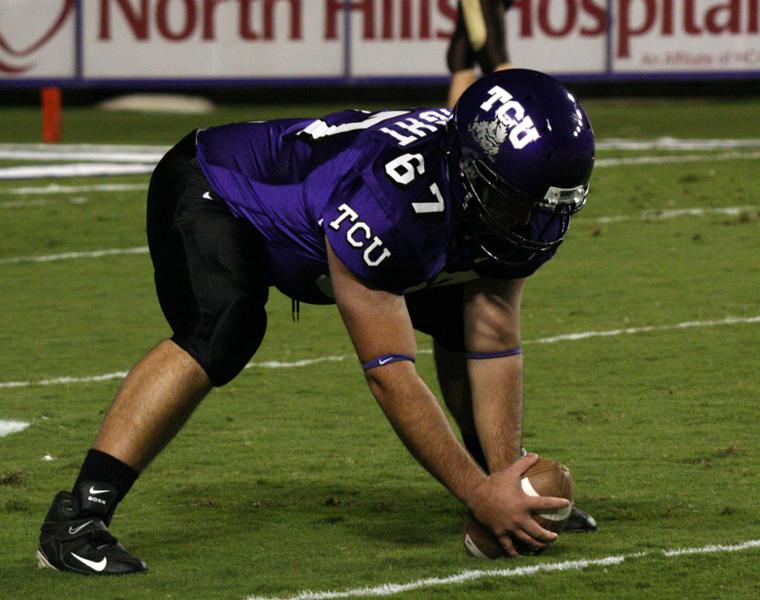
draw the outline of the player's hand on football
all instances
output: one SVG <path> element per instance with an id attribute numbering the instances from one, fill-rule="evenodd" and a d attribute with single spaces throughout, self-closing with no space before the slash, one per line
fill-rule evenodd
<path id="1" fill-rule="evenodd" d="M 568 507 L 570 502 L 563 498 L 535 496 L 529 496 L 522 491 L 520 482 L 523 474 L 539 459 L 536 454 L 528 454 L 504 470 L 490 475 L 474 490 L 472 503 L 470 507 L 477 519 L 493 531 L 509 556 L 514 557 L 518 556 L 520 546 L 535 550 L 543 549 L 556 540 L 557 534 L 541 527 L 533 518 L 533 513 L 556 510 Z"/>

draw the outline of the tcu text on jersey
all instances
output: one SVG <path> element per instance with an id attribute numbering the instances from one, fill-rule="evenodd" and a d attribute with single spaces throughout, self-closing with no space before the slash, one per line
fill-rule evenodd
<path id="1" fill-rule="evenodd" d="M 541 137 L 530 116 L 526 116 L 524 107 L 507 91 L 499 86 L 494 86 L 488 92 L 489 98 L 480 105 L 481 110 L 488 112 L 492 110 L 494 106 L 498 104 L 495 115 L 499 122 L 507 129 L 509 141 L 515 149 L 521 149 Z"/>
<path id="2" fill-rule="evenodd" d="M 344 203 L 338 206 L 338 211 L 342 214 L 328 224 L 334 231 L 339 231 L 344 221 L 348 219 L 351 225 L 346 232 L 346 239 L 351 246 L 355 248 L 360 248 L 364 247 L 367 241 L 372 240 L 372 243 L 364 249 L 363 257 L 364 261 L 368 266 L 375 267 L 391 255 L 390 249 L 385 247 L 381 239 L 377 236 L 372 234 L 370 227 L 364 222 L 360 220 L 357 212 Z M 364 239 L 357 239 L 357 236 L 360 232 Z M 375 255 L 373 258 L 373 251 Z"/>

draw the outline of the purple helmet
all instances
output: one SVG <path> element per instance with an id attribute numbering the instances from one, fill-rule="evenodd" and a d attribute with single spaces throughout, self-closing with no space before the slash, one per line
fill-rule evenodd
<path id="1" fill-rule="evenodd" d="M 540 72 L 523 69 L 511 69 L 486 75 L 467 89 L 455 106 L 448 139 L 452 180 L 456 181 L 455 172 L 460 174 L 461 189 L 457 190 L 463 207 L 466 230 L 475 239 L 487 256 L 506 264 L 521 264 L 554 250 L 563 240 L 572 215 L 584 206 L 595 157 L 594 134 L 585 111 L 571 93 L 557 80 Z"/>

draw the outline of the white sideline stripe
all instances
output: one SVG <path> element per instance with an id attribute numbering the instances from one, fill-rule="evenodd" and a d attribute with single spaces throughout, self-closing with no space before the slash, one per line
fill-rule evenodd
<path id="1" fill-rule="evenodd" d="M 0 148 L 0 160 L 25 160 L 42 161 L 65 160 L 70 161 L 74 160 L 87 162 L 91 161 L 96 162 L 107 161 L 123 163 L 156 163 L 163 157 L 163 152 L 144 152 L 136 153 L 123 150 L 115 151 L 62 151 L 54 148 L 49 151 L 29 150 L 17 150 L 11 151 Z"/>
<path id="2" fill-rule="evenodd" d="M 640 139 L 610 138 L 597 141 L 596 149 L 611 150 L 706 150 L 740 148 L 760 148 L 760 138 L 722 139 L 711 139 L 662 137 L 653 139 Z M 19 153 L 36 153 L 42 156 L 61 155 L 69 157 L 78 154 L 91 154 L 101 156 L 105 154 L 121 154 L 147 156 L 162 156 L 170 147 L 165 145 L 128 145 L 106 144 L 58 144 L 52 145 L 44 144 L 6 143 L 0 145 L 0 153 L 14 158 Z"/>
<path id="3" fill-rule="evenodd" d="M 104 176 L 151 173 L 156 165 L 152 164 L 127 164 L 105 163 L 73 163 L 75 164 L 38 166 L 32 167 L 24 166 L 0 168 L 0 180 L 33 179 L 55 177 L 61 178 L 72 177 Z"/>
<path id="4" fill-rule="evenodd" d="M 98 375 L 81 377 L 64 376 L 50 379 L 46 379 L 34 381 L 22 381 L 0 382 L 0 388 L 16 388 L 32 386 L 64 385 L 82 383 L 89 383 L 123 379 L 127 376 L 127 371 L 121 371 Z"/>
<path id="5" fill-rule="evenodd" d="M 51 184 L 44 186 L 32 186 L 12 188 L 5 190 L 0 190 L 0 194 L 21 195 L 37 195 L 60 194 L 98 192 L 144 191 L 148 190 L 146 184 L 105 184 L 83 185 L 74 186 L 70 185 Z"/>
<path id="6" fill-rule="evenodd" d="M 119 175 L 152 173 L 156 162 L 148 163 L 143 163 L 137 164 L 101 163 L 81 163 L 61 165 L 50 165 L 30 167 L 26 166 L 0 168 L 0 180 L 33 179 L 51 177 L 63 178 L 68 177 L 111 176 Z M 598 159 L 594 165 L 598 168 L 621 166 L 648 165 L 658 165 L 676 163 L 705 162 L 735 160 L 755 160 L 760 158 L 760 152 L 730 152 L 732 153 L 671 156 L 649 156 L 622 158 Z M 100 160 L 108 157 L 101 155 Z"/>
<path id="7" fill-rule="evenodd" d="M 387 583 L 372 587 L 363 587 L 340 591 L 331 591 L 315 592 L 307 590 L 291 596 L 281 597 L 249 595 L 245 600 L 328 600 L 358 597 L 385 597 L 416 590 L 455 584 L 460 584 L 480 579 L 491 578 L 509 578 L 546 573 L 572 571 L 579 571 L 598 566 L 607 567 L 620 565 L 629 560 L 648 557 L 676 558 L 689 555 L 738 552 L 750 549 L 760 548 L 760 540 L 750 540 L 746 542 L 730 545 L 714 545 L 676 550 L 656 550 L 609 556 L 597 559 L 585 559 L 538 564 L 530 566 L 496 569 L 487 569 L 467 570 L 449 576 L 425 578 L 403 584 L 395 583 Z"/>
<path id="8" fill-rule="evenodd" d="M 705 155 L 658 156 L 648 156 L 621 158 L 598 159 L 595 163 L 595 168 L 619 166 L 648 165 L 652 164 L 656 165 L 676 163 L 705 162 L 735 160 L 754 160 L 760 158 L 760 152 L 729 152 L 729 153 Z"/>
<path id="9" fill-rule="evenodd" d="M 6 436 L 12 433 L 16 433 L 22 431 L 28 427 L 29 423 L 20 421 L 10 420 L 4 420 L 0 419 L 0 437 Z"/>
<path id="10" fill-rule="evenodd" d="M 147 151 L 128 151 L 126 147 L 120 148 L 116 146 L 91 147 L 75 146 L 68 148 L 62 145 L 49 149 L 30 149 L 18 144 L 10 148 L 0 144 L 0 159 L 31 160 L 49 161 L 54 160 L 84 160 L 101 161 L 106 160 L 119 161 L 123 164 L 86 163 L 67 165 L 50 165 L 35 167 L 12 167 L 0 168 L 0 179 L 30 179 L 46 177 L 69 177 L 102 176 L 147 173 L 151 172 L 164 152 L 153 148 Z M 597 147 L 601 149 L 612 149 L 709 150 L 719 148 L 753 148 L 759 145 L 756 140 L 713 140 L 639 141 L 600 142 Z M 620 166 L 736 160 L 756 159 L 760 157 L 759 152 L 730 152 L 716 155 L 651 156 L 608 159 L 600 159 L 596 161 L 597 168 Z"/>
<path id="11" fill-rule="evenodd" d="M 26 263 L 49 262 L 72 259 L 87 258 L 98 258 L 107 256 L 124 255 L 145 254 L 149 252 L 148 247 L 132 247 L 134 248 L 112 249 L 107 249 L 94 251 L 72 252 L 50 255 L 13 257 L 0 259 L 0 265 Z"/>
<path id="12" fill-rule="evenodd" d="M 2 143 L 0 146 L 0 152 L 12 153 L 13 152 L 28 152 L 32 151 L 42 153 L 52 154 L 63 153 L 122 153 L 155 155 L 156 154 L 162 154 L 169 150 L 170 146 L 162 145 L 147 145 L 93 144 L 60 144 L 24 143 Z"/>
<path id="13" fill-rule="evenodd" d="M 626 150 L 630 151 L 651 150 L 707 150 L 737 148 L 753 148 L 760 147 L 760 139 L 747 138 L 743 139 L 683 139 L 668 137 L 664 137 L 652 140 L 635 140 L 611 138 L 597 142 L 596 147 L 603 150 Z"/>
<path id="14" fill-rule="evenodd" d="M 676 218 L 686 216 L 693 216 L 697 217 L 713 215 L 738 216 L 742 214 L 760 210 L 759 206 L 744 206 L 740 207 L 710 207 L 643 211 L 640 215 L 616 215 L 596 217 L 581 217 L 574 219 L 574 222 L 613 223 L 635 220 L 649 221 L 650 220 L 662 220 Z"/>
<path id="15" fill-rule="evenodd" d="M 46 200 L 42 199 L 31 199 L 33 200 L 10 201 L 0 203 L 0 208 L 10 209 L 34 207 L 47 205 L 50 203 Z"/>
<path id="16" fill-rule="evenodd" d="M 732 216 L 738 216 L 744 213 L 760 210 L 759 206 L 745 206 L 741 207 L 689 208 L 657 211 L 646 211 L 638 215 L 616 215 L 575 219 L 575 223 L 614 223 L 635 220 L 661 220 L 689 216 L 697 217 L 714 214 Z M 47 262 L 83 258 L 97 258 L 107 256 L 135 254 L 143 254 L 148 252 L 148 247 L 133 247 L 131 248 L 120 248 L 90 251 L 70 252 L 52 255 L 11 257 L 0 259 L 0 265 L 24 263 Z"/>
<path id="17" fill-rule="evenodd" d="M 699 548 L 685 548 L 670 550 L 661 550 L 666 557 L 672 557 L 697 554 L 702 554 L 726 552 L 731 552 L 760 547 L 760 540 L 751 540 L 731 545 L 709 545 Z"/>
<path id="18" fill-rule="evenodd" d="M 591 331 L 566 334 L 526 341 L 525 344 L 552 344 L 564 341 L 575 341 L 598 337 L 615 337 L 617 336 L 662 331 L 694 328 L 697 327 L 711 327 L 727 325 L 760 323 L 760 315 L 752 317 L 728 317 L 720 320 L 690 321 L 682 322 L 677 324 L 660 326 L 648 326 L 625 328 L 602 331 Z"/>
<path id="19" fill-rule="evenodd" d="M 314 365 L 324 362 L 340 362 L 350 357 L 346 355 L 336 355 L 307 359 L 303 359 L 295 361 L 277 361 L 277 360 L 252 363 L 249 363 L 244 367 L 245 369 L 252 368 L 279 369 L 284 368 L 295 368 Z"/>
<path id="20" fill-rule="evenodd" d="M 712 327 L 724 325 L 749 324 L 760 323 L 760 315 L 752 317 L 729 317 L 720 320 L 698 321 L 688 321 L 670 325 L 635 327 L 603 331 L 594 331 L 574 333 L 523 341 L 523 345 L 532 344 L 550 344 L 566 341 L 574 341 L 596 337 L 610 337 L 656 331 L 663 331 L 683 329 L 698 327 Z M 122 379 L 127 375 L 126 370 L 98 375 L 78 377 L 66 376 L 49 379 L 20 381 L 0 382 L 0 388 L 12 388 L 98 382 Z M 253 368 L 274 369 L 305 367 L 325 362 L 339 362 L 349 359 L 357 360 L 354 355 L 333 355 L 293 361 L 273 361 L 253 362 L 246 364 L 245 369 Z M 433 350 L 427 349 L 420 349 L 418 354 L 430 354 Z"/>

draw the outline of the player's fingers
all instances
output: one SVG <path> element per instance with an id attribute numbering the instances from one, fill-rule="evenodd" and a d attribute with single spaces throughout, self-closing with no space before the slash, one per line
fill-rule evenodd
<path id="1" fill-rule="evenodd" d="M 508 468 L 517 471 L 521 475 L 537 462 L 539 458 L 537 454 L 533 453 L 529 453 L 519 459 Z"/>
<path id="2" fill-rule="evenodd" d="M 522 531 L 535 540 L 541 543 L 548 544 L 554 542 L 558 538 L 558 534 L 541 527 L 533 518 L 529 518 L 520 523 Z"/>
<path id="3" fill-rule="evenodd" d="M 498 536 L 498 540 L 507 555 L 512 558 L 515 558 L 519 556 L 519 553 L 515 547 L 514 543 L 509 536 Z"/>
<path id="4" fill-rule="evenodd" d="M 518 529 L 513 532 L 514 538 L 522 545 L 534 550 L 543 549 L 549 546 L 551 542 L 542 542 L 533 537 L 526 532 Z"/>
<path id="5" fill-rule="evenodd" d="M 571 506 L 571 502 L 565 498 L 546 496 L 527 496 L 525 501 L 527 506 L 531 512 L 550 512 L 555 511 L 559 512 L 564 511 L 569 511 Z"/>

